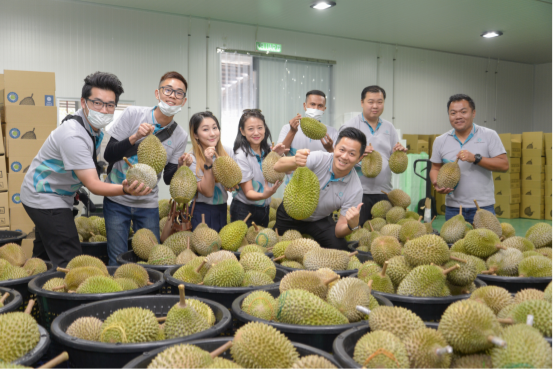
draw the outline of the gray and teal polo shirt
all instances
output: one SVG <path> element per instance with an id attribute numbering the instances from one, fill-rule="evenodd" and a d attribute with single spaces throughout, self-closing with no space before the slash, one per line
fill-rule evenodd
<path id="1" fill-rule="evenodd" d="M 242 148 L 238 148 L 235 154 L 235 160 L 239 166 L 242 172 L 242 179 L 241 184 L 251 180 L 253 188 L 256 192 L 264 193 L 265 179 L 262 172 L 262 162 L 263 158 L 255 153 L 250 147 L 248 156 Z M 233 193 L 233 198 L 245 204 L 258 206 L 262 207 L 269 206 L 272 198 L 269 198 L 264 200 L 252 201 L 247 198 L 241 188 Z M 273 186 L 270 182 L 269 187 Z"/>
<path id="2" fill-rule="evenodd" d="M 200 193 L 200 191 L 197 192 L 197 202 L 204 203 L 214 205 L 226 204 L 228 199 L 228 194 L 226 189 L 220 183 L 216 182 L 215 184 L 213 196 L 209 198 Z M 202 180 L 203 176 L 203 170 L 199 169 L 196 172 L 196 167 L 197 165 L 195 156 L 193 153 L 191 154 L 193 161 L 189 168 L 195 175 L 198 183 Z M 224 149 L 231 158 L 235 159 L 234 153 L 232 149 L 228 147 L 223 147 Z"/>

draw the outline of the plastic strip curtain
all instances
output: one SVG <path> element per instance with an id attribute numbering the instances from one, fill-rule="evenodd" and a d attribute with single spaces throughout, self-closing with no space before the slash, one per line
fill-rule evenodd
<path id="1" fill-rule="evenodd" d="M 420 154 L 408 154 L 408 166 L 405 172 L 400 174 L 392 174 L 392 184 L 394 189 L 400 189 L 407 193 L 411 198 L 411 204 L 408 209 L 415 212 L 418 212 L 417 206 L 419 201 L 424 198 L 426 198 L 426 181 L 415 175 L 413 166 L 415 161 L 419 159 L 427 159 L 430 157 L 425 152 Z M 426 170 L 430 170 L 431 165 L 423 162 L 419 162 L 416 169 L 418 173 L 425 178 L 427 174 Z M 427 165 L 430 167 L 426 169 Z"/>

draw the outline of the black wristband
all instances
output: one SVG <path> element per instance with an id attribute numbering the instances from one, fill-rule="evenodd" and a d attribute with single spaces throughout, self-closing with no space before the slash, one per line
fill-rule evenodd
<path id="1" fill-rule="evenodd" d="M 213 164 L 210 166 L 206 166 L 208 165 L 204 164 L 204 170 L 208 170 L 212 169 L 213 165 Z"/>
<path id="2" fill-rule="evenodd" d="M 127 195 L 131 195 L 131 193 L 127 192 L 124 187 L 124 185 L 122 185 L 122 189 L 123 193 Z"/>

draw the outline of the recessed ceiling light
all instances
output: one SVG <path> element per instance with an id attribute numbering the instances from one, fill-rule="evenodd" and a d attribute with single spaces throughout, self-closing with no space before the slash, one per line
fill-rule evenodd
<path id="1" fill-rule="evenodd" d="M 336 5 L 336 2 L 332 1 L 314 1 L 310 6 L 311 8 L 319 10 L 324 10 L 332 7 Z"/>
<path id="2" fill-rule="evenodd" d="M 489 31 L 481 34 L 481 37 L 488 38 L 492 38 L 501 36 L 504 33 L 500 31 Z"/>

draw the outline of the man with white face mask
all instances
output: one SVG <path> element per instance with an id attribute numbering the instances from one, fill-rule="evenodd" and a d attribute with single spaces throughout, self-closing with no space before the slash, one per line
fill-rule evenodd
<path id="1" fill-rule="evenodd" d="M 49 260 L 56 266 L 65 267 L 70 260 L 83 253 L 74 221 L 72 211 L 75 193 L 84 185 L 94 194 L 102 196 L 137 196 L 149 194 L 152 190 L 137 183 L 129 184 L 126 180 L 118 184 L 103 183 L 98 177 L 96 151 L 100 146 L 103 135 L 102 129 L 111 122 L 120 96 L 123 92 L 122 84 L 116 76 L 108 73 L 97 72 L 86 77 L 81 96 L 81 109 L 74 114 L 66 117 L 61 125 L 51 133 L 32 162 L 21 187 L 21 200 L 26 211 L 35 225 L 35 235 L 33 256 Z"/>
<path id="2" fill-rule="evenodd" d="M 163 172 L 163 180 L 168 186 L 177 169 L 184 164 L 187 159 L 185 152 L 189 134 L 173 120 L 173 116 L 179 112 L 186 103 L 187 82 L 181 74 L 175 71 L 166 73 L 161 77 L 158 87 L 155 91 L 155 97 L 158 101 L 158 105 L 153 107 L 143 107 L 135 106 L 126 108 L 122 115 L 109 131 L 111 138 L 105 150 L 104 157 L 110 164 L 106 182 L 111 183 L 120 183 L 126 178 L 126 173 L 129 167 L 122 157 L 127 157 L 130 163 L 134 164 L 138 162 L 136 151 L 139 144 L 147 135 L 154 134 L 160 139 L 167 154 L 167 159 Z M 144 228 L 151 230 L 159 240 L 160 235 L 159 222 L 158 195 L 157 185 L 149 195 L 141 198 L 136 198 L 128 196 L 104 198 L 104 205 L 103 209 L 106 222 L 107 242 L 110 267 L 118 265 L 116 259 L 118 255 L 128 250 L 128 238 L 130 226 L 132 221 L 134 231 Z M 158 182 L 161 177 L 161 172 L 158 176 Z"/>

